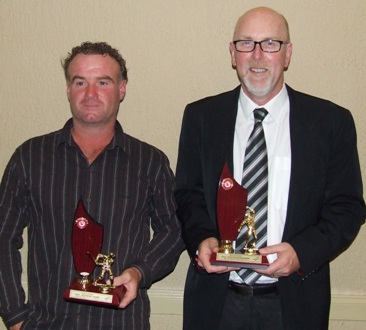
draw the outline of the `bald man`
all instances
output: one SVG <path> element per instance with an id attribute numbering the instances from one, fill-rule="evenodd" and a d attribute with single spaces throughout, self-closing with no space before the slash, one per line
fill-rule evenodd
<path id="1" fill-rule="evenodd" d="M 365 219 L 365 207 L 356 140 L 355 126 L 350 112 L 330 102 L 295 91 L 284 83 L 284 72 L 288 69 L 293 51 L 287 20 L 271 8 L 261 7 L 250 10 L 238 19 L 230 46 L 231 61 L 241 85 L 233 90 L 191 103 L 185 109 L 180 138 L 176 177 L 176 196 L 178 204 L 178 215 L 182 223 L 183 235 L 191 260 L 186 281 L 184 301 L 184 330 L 220 329 L 328 329 L 330 303 L 330 284 L 329 263 L 352 243 Z M 210 265 L 210 256 L 219 249 L 220 235 L 217 224 L 216 211 L 217 188 L 223 166 L 226 161 L 236 181 L 242 183 L 247 142 L 253 129 L 255 108 L 265 113 L 262 123 L 268 160 L 268 186 L 265 193 L 266 203 L 266 238 L 258 253 L 267 256 L 270 263 L 268 269 L 256 269 L 249 274 L 254 283 L 242 276 L 239 268 Z"/>

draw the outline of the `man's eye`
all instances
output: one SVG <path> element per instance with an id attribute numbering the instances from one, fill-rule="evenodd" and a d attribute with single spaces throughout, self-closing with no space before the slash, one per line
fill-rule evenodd
<path id="1" fill-rule="evenodd" d="M 275 42 L 271 40 L 267 40 L 266 42 L 265 40 L 265 45 L 268 46 L 274 46 L 275 44 Z"/>
<path id="2" fill-rule="evenodd" d="M 251 46 L 252 46 L 252 44 L 253 42 L 249 40 L 245 40 L 247 41 L 242 41 L 242 45 L 246 47 Z"/>

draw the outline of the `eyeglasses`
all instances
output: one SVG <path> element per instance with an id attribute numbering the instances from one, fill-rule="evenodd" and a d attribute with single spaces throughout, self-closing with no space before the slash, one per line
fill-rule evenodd
<path id="1" fill-rule="evenodd" d="M 255 48 L 257 44 L 259 44 L 262 51 L 268 53 L 272 53 L 279 52 L 281 49 L 282 44 L 286 44 L 289 42 L 285 42 L 278 40 L 267 39 L 267 40 L 258 41 L 248 40 L 239 40 L 233 41 L 236 51 L 245 53 L 254 51 Z"/>

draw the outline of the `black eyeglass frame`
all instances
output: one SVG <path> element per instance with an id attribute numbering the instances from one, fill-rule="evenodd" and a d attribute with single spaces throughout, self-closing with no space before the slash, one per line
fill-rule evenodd
<path id="1" fill-rule="evenodd" d="M 258 44 L 263 52 L 270 53 L 276 53 L 280 51 L 283 44 L 287 44 L 290 42 L 285 42 L 280 40 L 272 39 L 267 39 L 260 41 L 256 41 L 248 39 L 241 39 L 233 41 L 234 47 L 235 45 L 235 50 L 242 53 L 248 53 L 253 52 L 257 44 Z M 265 50 L 262 48 L 262 44 L 263 42 L 267 42 L 269 41 L 278 42 L 279 44 L 279 49 L 275 51 L 271 51 Z M 244 50 L 238 50 L 237 48 L 237 44 L 238 42 L 242 42 L 244 41 L 248 41 L 253 42 L 253 46 L 252 50 L 242 51 Z"/>

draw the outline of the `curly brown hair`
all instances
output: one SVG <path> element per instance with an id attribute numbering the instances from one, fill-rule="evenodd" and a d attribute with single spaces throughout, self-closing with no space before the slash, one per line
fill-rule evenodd
<path id="1" fill-rule="evenodd" d="M 122 56 L 117 49 L 113 48 L 105 42 L 94 42 L 96 43 L 88 42 L 84 42 L 79 46 L 74 47 L 64 60 L 61 63 L 64 70 L 65 77 L 68 82 L 69 80 L 68 69 L 71 62 L 78 54 L 93 55 L 108 55 L 117 61 L 120 67 L 120 76 L 121 80 L 125 80 L 128 81 L 126 63 Z"/>

